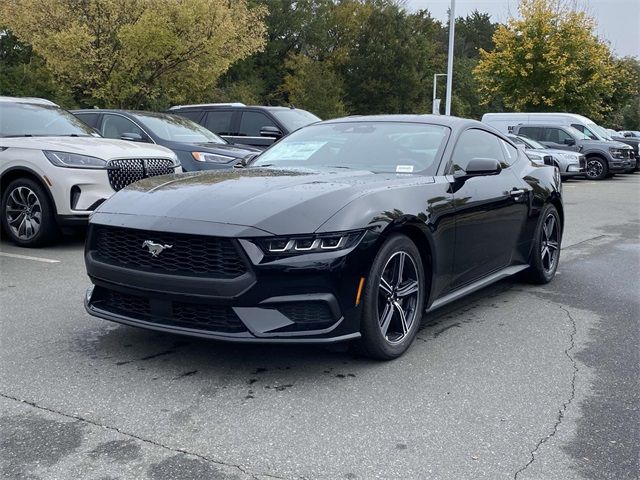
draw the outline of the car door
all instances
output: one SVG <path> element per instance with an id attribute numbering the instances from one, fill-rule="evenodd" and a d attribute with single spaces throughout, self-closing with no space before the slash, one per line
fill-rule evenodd
<path id="1" fill-rule="evenodd" d="M 237 129 L 237 119 L 240 113 L 231 109 L 216 109 L 214 110 L 208 110 L 201 123 L 209 130 L 224 138 L 232 143 L 236 143 L 233 139 Z"/>
<path id="2" fill-rule="evenodd" d="M 461 134 L 454 147 L 449 174 L 454 199 L 455 215 L 455 240 L 452 288 L 458 288 L 477 280 L 510 265 L 518 244 L 521 232 L 528 215 L 531 187 L 522 179 L 515 175 L 510 165 L 520 158 L 517 149 L 495 135 L 482 129 L 471 128 Z M 486 158 L 499 161 L 502 167 L 498 174 L 482 175 L 468 177 L 463 175 L 470 161 L 475 158 Z"/>
<path id="3" fill-rule="evenodd" d="M 550 148 L 569 150 L 577 150 L 576 143 L 576 139 L 561 127 L 545 127 L 541 143 Z"/>
<path id="4" fill-rule="evenodd" d="M 277 136 L 262 136 L 260 132 L 265 127 L 270 127 L 275 128 L 281 131 L 281 128 L 267 115 L 260 111 L 244 110 L 241 115 L 240 122 L 237 134 L 229 139 L 231 142 L 251 145 L 265 148 L 271 145 L 277 140 Z"/>

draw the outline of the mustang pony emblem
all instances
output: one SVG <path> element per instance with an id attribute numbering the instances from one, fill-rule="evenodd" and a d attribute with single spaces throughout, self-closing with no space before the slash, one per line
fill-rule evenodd
<path id="1" fill-rule="evenodd" d="M 173 245 L 155 243 L 154 241 L 147 240 L 142 243 L 142 248 L 147 248 L 152 256 L 156 257 L 166 249 L 171 249 Z"/>

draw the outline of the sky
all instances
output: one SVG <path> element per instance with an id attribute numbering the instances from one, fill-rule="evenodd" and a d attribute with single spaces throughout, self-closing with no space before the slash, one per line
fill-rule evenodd
<path id="1" fill-rule="evenodd" d="M 598 21 L 598 33 L 600 37 L 608 41 L 617 56 L 634 56 L 640 58 L 640 0 L 577 0 L 578 8 L 585 10 Z M 490 14 L 494 22 L 504 22 L 511 16 L 517 14 L 518 0 L 456 0 L 456 17 L 464 16 L 476 9 Z M 447 21 L 447 12 L 452 0 L 405 0 L 408 10 L 428 9 L 435 18 L 443 21 Z"/>

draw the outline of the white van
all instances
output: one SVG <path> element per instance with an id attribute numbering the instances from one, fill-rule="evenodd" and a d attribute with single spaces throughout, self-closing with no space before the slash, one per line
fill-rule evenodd
<path id="1" fill-rule="evenodd" d="M 482 122 L 490 125 L 502 132 L 506 134 L 510 134 L 516 125 L 529 124 L 533 123 L 538 124 L 566 126 L 572 126 L 585 134 L 593 140 L 598 140 L 605 141 L 608 139 L 602 135 L 599 126 L 589 118 L 580 115 L 560 112 L 561 113 L 488 113 L 482 116 Z"/>

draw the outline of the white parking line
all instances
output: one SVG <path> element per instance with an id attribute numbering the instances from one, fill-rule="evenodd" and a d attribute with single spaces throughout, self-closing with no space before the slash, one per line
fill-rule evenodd
<path id="1" fill-rule="evenodd" d="M 60 260 L 50 259 L 46 258 L 29 256 L 17 254 L 8 253 L 4 252 L 0 252 L 0 256 L 15 258 L 26 260 L 37 261 L 45 263 L 60 263 Z"/>

